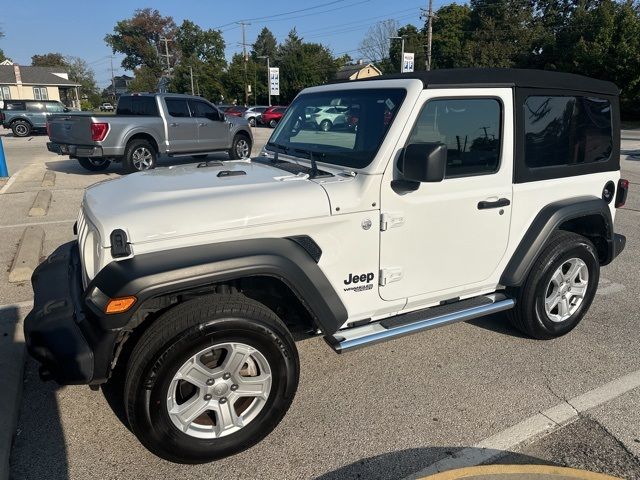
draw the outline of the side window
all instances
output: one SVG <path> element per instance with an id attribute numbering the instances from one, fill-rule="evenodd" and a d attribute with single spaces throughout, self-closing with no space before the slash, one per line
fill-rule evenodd
<path id="1" fill-rule="evenodd" d="M 524 103 L 525 164 L 530 168 L 565 166 L 598 162 L 608 160 L 613 150 L 611 108 L 610 101 L 602 99 L 585 97 L 553 96 L 529 96 Z"/>
<path id="2" fill-rule="evenodd" d="M 168 112 L 170 116 L 175 117 L 189 117 L 191 116 L 187 100 L 186 99 L 172 98 L 166 98 L 165 100 Z"/>
<path id="3" fill-rule="evenodd" d="M 502 106 L 498 100 L 490 98 L 463 98 L 458 99 L 438 99 L 427 101 L 411 133 L 408 143 L 444 143 L 447 148 L 447 157 L 446 178 L 494 173 L 499 169 L 501 150 L 501 136 Z"/>
<path id="4" fill-rule="evenodd" d="M 45 108 L 44 105 L 45 104 L 33 102 L 27 102 L 26 106 L 26 110 L 30 112 L 43 112 Z"/>
<path id="5" fill-rule="evenodd" d="M 208 104 L 204 102 L 195 100 L 197 101 L 190 101 L 191 104 L 195 112 L 194 115 L 199 118 L 206 118 L 213 121 L 217 121 L 220 120 L 220 116 L 218 112 L 215 108 Z"/>
<path id="6" fill-rule="evenodd" d="M 51 113 L 62 113 L 64 112 L 64 108 L 62 104 L 56 103 L 51 103 L 51 102 L 45 104 L 46 110 Z"/>

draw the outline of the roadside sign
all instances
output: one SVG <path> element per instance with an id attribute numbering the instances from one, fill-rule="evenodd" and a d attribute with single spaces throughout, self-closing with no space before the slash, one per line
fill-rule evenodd
<path id="1" fill-rule="evenodd" d="M 270 84 L 269 89 L 270 87 L 270 94 L 276 96 L 280 95 L 279 74 L 279 67 L 271 67 L 269 70 Z"/>
<path id="2" fill-rule="evenodd" d="M 415 71 L 414 70 L 414 53 L 404 53 L 403 64 L 402 73 L 406 73 Z"/>

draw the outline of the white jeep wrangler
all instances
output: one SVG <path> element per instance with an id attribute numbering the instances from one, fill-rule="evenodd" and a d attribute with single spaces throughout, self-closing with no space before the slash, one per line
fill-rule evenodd
<path id="1" fill-rule="evenodd" d="M 299 360 L 292 334 L 322 334 L 332 350 L 339 353 L 443 325 L 501 312 L 521 331 L 541 340 L 566 334 L 582 320 L 595 296 L 601 266 L 609 263 L 623 250 L 626 238 L 613 232 L 615 209 L 624 204 L 629 183 L 619 178 L 619 90 L 610 83 L 558 72 L 491 70 L 444 70 L 329 85 L 304 90 L 293 102 L 259 158 L 166 168 L 134 174 L 87 189 L 76 228 L 78 240 L 60 247 L 33 273 L 34 307 L 24 325 L 29 352 L 42 364 L 40 376 L 66 384 L 105 384 L 120 393 L 131 429 L 149 450 L 170 461 L 194 463 L 223 458 L 256 444 L 275 428 L 291 404 L 298 384 Z M 351 125 L 324 130 L 308 122 L 306 110 L 331 105 L 358 112 Z"/>

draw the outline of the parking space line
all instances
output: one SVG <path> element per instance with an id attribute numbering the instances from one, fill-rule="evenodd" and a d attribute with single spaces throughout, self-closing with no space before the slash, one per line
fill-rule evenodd
<path id="1" fill-rule="evenodd" d="M 11 228 L 17 228 L 33 226 L 44 225 L 56 224 L 73 223 L 77 220 L 75 219 L 68 220 L 47 221 L 43 222 L 32 222 L 19 224 L 7 225 L 0 225 L 0 229 Z"/>
<path id="2" fill-rule="evenodd" d="M 564 401 L 521 422 L 483 440 L 472 447 L 465 448 L 446 457 L 409 476 L 405 480 L 418 478 L 458 468 L 470 467 L 481 464 L 503 455 L 526 441 L 549 434 L 563 426 L 577 419 L 581 413 L 606 403 L 640 386 L 640 369 L 630 373 L 571 399 Z"/>

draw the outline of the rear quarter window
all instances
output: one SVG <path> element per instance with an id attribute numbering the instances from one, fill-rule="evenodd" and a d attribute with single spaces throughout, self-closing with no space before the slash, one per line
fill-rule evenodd
<path id="1" fill-rule="evenodd" d="M 613 152 L 612 109 L 609 101 L 601 98 L 577 96 L 529 96 L 525 101 L 523 110 L 525 163 L 528 168 L 535 169 L 549 167 L 572 166 L 608 161 Z"/>

